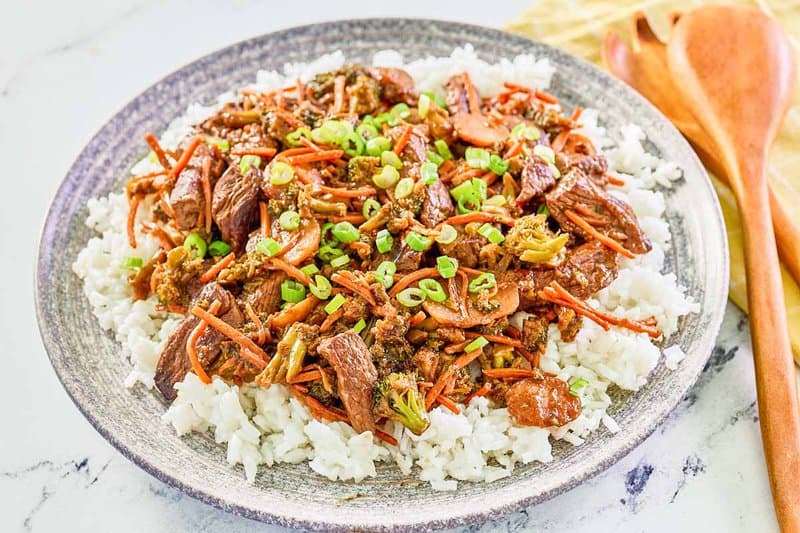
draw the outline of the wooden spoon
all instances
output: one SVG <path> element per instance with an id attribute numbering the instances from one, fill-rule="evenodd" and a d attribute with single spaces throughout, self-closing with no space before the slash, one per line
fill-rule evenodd
<path id="1" fill-rule="evenodd" d="M 609 70 L 643 95 L 671 120 L 693 145 L 703 163 L 716 175 L 730 183 L 719 153 L 714 149 L 712 141 L 689 110 L 668 69 L 666 44 L 656 36 L 643 12 L 637 12 L 631 17 L 632 50 L 614 30 L 609 30 L 604 41 L 603 60 Z M 776 195 L 769 183 L 768 188 L 773 227 L 780 257 L 795 280 L 800 284 L 800 227 L 789 216 L 783 204 Z M 673 14 L 670 21 L 673 25 L 678 21 L 679 15 Z"/>
<path id="2" fill-rule="evenodd" d="M 767 186 L 767 153 L 789 104 L 796 73 L 792 44 L 777 22 L 758 9 L 741 6 L 705 6 L 681 16 L 674 27 L 667 48 L 668 65 L 673 78 L 681 82 L 673 85 L 707 134 L 736 196 L 742 222 L 759 413 L 764 449 L 778 522 L 785 531 L 800 532 L 800 413 L 788 333 L 779 266 L 770 214 Z"/>

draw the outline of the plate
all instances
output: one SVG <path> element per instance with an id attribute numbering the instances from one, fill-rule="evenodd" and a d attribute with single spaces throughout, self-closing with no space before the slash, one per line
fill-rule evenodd
<path id="1" fill-rule="evenodd" d="M 83 150 L 64 179 L 49 210 L 41 238 L 35 278 L 37 311 L 42 337 L 55 371 L 75 404 L 100 433 L 123 454 L 155 477 L 205 502 L 244 516 L 287 526 L 317 529 L 384 529 L 441 528 L 490 519 L 551 498 L 609 467 L 645 438 L 672 411 L 697 378 L 711 351 L 720 325 L 727 296 L 728 268 L 727 246 L 720 209 L 708 177 L 691 148 L 670 122 L 633 90 L 588 63 L 548 46 L 493 29 L 439 21 L 403 19 L 363 19 L 302 26 L 240 42 L 189 64 L 147 89 L 107 122 Z M 557 68 L 550 90 L 570 108 L 576 105 L 601 109 L 601 122 L 613 132 L 630 121 L 640 125 L 649 139 L 646 149 L 680 165 L 685 175 L 666 195 L 667 215 L 673 242 L 665 262 L 702 310 L 685 318 L 670 343 L 679 343 L 687 356 L 675 372 L 659 364 L 642 390 L 618 398 L 611 410 L 622 429 L 616 435 L 600 428 L 584 446 L 554 445 L 554 461 L 518 467 L 510 477 L 488 484 L 460 483 L 457 492 L 433 492 L 426 483 L 402 475 L 393 463 L 379 464 L 379 476 L 359 483 L 329 481 L 302 464 L 263 468 L 254 485 L 247 484 L 241 470 L 227 465 L 224 450 L 202 434 L 180 438 L 159 419 L 166 406 L 156 393 L 139 387 L 126 392 L 123 382 L 129 369 L 112 337 L 100 327 L 82 290 L 82 284 L 70 265 L 92 234 L 85 224 L 87 199 L 119 190 L 133 163 L 146 155 L 145 133 L 163 131 L 168 120 L 181 115 L 191 102 L 211 100 L 228 89 L 252 81 L 258 69 L 277 69 L 287 62 L 302 62 L 341 49 L 349 60 L 368 61 L 376 50 L 392 48 L 403 52 L 406 60 L 431 55 L 448 55 L 453 48 L 470 42 L 481 58 L 493 62 L 525 52 L 548 58 Z"/>

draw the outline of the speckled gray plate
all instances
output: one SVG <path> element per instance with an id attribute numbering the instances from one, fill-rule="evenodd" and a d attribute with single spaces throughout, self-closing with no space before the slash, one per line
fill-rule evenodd
<path id="1" fill-rule="evenodd" d="M 205 57 L 173 73 L 141 94 L 101 128 L 71 167 L 49 211 L 40 244 L 36 276 L 36 302 L 41 333 L 52 364 L 72 399 L 97 430 L 127 457 L 158 478 L 203 501 L 252 518 L 293 526 L 320 529 L 397 529 L 449 527 L 490 518 L 551 498 L 610 466 L 655 429 L 695 381 L 709 355 L 720 324 L 727 293 L 727 248 L 720 211 L 708 178 L 688 144 L 662 115 L 626 86 L 591 65 L 545 45 L 492 29 L 437 21 L 382 19 L 333 22 L 291 29 L 245 41 Z M 604 123 L 614 131 L 632 120 L 642 126 L 650 142 L 647 148 L 681 165 L 686 177 L 667 194 L 668 218 L 674 244 L 667 257 L 668 268 L 701 306 L 701 312 L 684 319 L 674 339 L 688 354 L 678 370 L 670 373 L 661 363 L 642 390 L 617 400 L 612 411 L 622 430 L 615 436 L 601 428 L 583 447 L 554 446 L 555 461 L 518 468 L 511 477 L 488 484 L 461 483 L 456 493 L 438 493 L 411 477 L 404 477 L 392 464 L 379 467 L 379 477 L 359 483 L 329 482 L 304 465 L 277 465 L 262 472 L 253 486 L 246 483 L 241 469 L 227 466 L 224 450 L 202 436 L 179 438 L 159 421 L 165 405 L 154 393 L 139 388 L 127 392 L 122 384 L 128 370 L 113 339 L 101 330 L 82 291 L 81 283 L 69 266 L 91 235 L 84 223 L 88 198 L 120 189 L 131 164 L 148 153 L 142 139 L 146 131 L 162 132 L 168 120 L 181 114 L 191 102 L 209 100 L 224 91 L 253 79 L 258 68 L 277 69 L 287 62 L 305 61 L 340 48 L 350 60 L 368 61 L 375 50 L 393 48 L 402 51 L 407 59 L 430 55 L 448 55 L 453 48 L 471 42 L 481 57 L 491 62 L 526 52 L 549 58 L 558 69 L 551 89 L 568 106 L 591 106 L 601 110 Z"/>

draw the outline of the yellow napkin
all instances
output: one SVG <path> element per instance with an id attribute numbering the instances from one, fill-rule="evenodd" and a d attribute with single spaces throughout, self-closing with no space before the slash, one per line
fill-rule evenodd
<path id="1" fill-rule="evenodd" d="M 638 11 L 645 11 L 655 29 L 664 37 L 668 32 L 668 15 L 673 12 L 687 11 L 706 2 L 695 0 L 617 0 L 612 2 L 588 0 L 538 0 L 532 7 L 506 26 L 508 30 L 559 47 L 596 63 L 601 63 L 601 47 L 607 29 L 612 26 L 624 36 L 630 36 L 630 16 Z M 800 217 L 800 86 L 795 91 L 792 105 L 770 154 L 769 170 L 771 183 L 793 219 Z M 714 177 L 714 184 L 719 196 L 726 224 L 730 248 L 730 298 L 746 312 L 747 304 L 741 229 L 735 200 L 729 188 Z M 778 19 L 792 37 L 797 48 L 800 40 L 800 0 L 761 0 L 733 2 L 755 4 Z M 791 342 L 796 362 L 800 365 L 800 288 L 784 268 L 782 274 Z"/>

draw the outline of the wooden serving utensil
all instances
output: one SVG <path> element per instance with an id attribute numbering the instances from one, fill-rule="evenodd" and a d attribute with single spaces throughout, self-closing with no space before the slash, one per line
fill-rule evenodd
<path id="1" fill-rule="evenodd" d="M 766 164 L 767 154 L 788 106 L 796 75 L 794 52 L 789 39 L 777 22 L 758 9 L 740 6 L 705 6 L 681 16 L 674 27 L 667 48 L 668 66 L 684 102 L 705 131 L 736 196 L 743 227 L 746 271 L 759 412 L 764 449 L 778 522 L 785 531 L 800 531 L 800 412 L 788 334 L 779 266 L 770 214 Z"/>
<path id="2" fill-rule="evenodd" d="M 712 141 L 693 115 L 684 101 L 682 93 L 676 86 L 668 67 L 666 44 L 655 34 L 643 12 L 636 12 L 631 19 L 632 48 L 631 49 L 613 29 L 607 33 L 602 51 L 604 63 L 613 74 L 633 87 L 664 113 L 688 139 L 705 165 L 722 180 L 731 183 L 721 159 L 721 154 L 714 149 Z M 800 284 L 800 226 L 793 221 L 771 186 L 767 183 L 773 227 L 780 257 L 794 279 Z M 670 21 L 673 26 L 679 18 L 679 14 L 673 14 Z"/>

